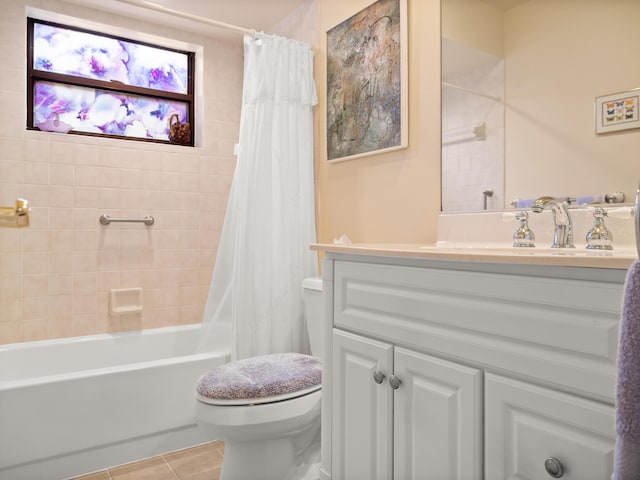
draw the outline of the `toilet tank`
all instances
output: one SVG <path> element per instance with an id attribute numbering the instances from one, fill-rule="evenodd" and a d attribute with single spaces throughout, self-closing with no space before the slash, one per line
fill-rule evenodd
<path id="1" fill-rule="evenodd" d="M 322 354 L 322 323 L 323 319 L 322 310 L 322 279 L 317 277 L 304 279 L 302 284 L 303 290 L 303 297 L 305 309 L 305 316 L 310 343 L 312 355 L 321 358 Z"/>

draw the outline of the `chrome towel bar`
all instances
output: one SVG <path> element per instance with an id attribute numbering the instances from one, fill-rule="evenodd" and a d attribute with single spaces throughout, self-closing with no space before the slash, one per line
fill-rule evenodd
<path id="1" fill-rule="evenodd" d="M 136 219 L 114 218 L 108 215 L 104 214 L 99 217 L 99 222 L 103 225 L 108 225 L 113 222 L 136 223 L 143 223 L 148 226 L 153 225 L 155 221 L 153 216 L 146 216 L 141 219 Z"/>

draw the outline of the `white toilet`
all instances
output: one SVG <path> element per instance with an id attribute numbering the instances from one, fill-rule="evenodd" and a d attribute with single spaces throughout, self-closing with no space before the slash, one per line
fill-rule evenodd
<path id="1" fill-rule="evenodd" d="M 196 388 L 195 419 L 200 426 L 211 430 L 215 437 L 225 442 L 224 459 L 219 480 L 289 480 L 298 479 L 304 470 L 304 465 L 316 461 L 309 456 L 319 456 L 320 427 L 321 367 L 319 358 L 322 352 L 322 280 L 318 278 L 304 279 L 302 284 L 305 309 L 305 316 L 313 357 L 296 353 L 268 355 L 239 360 L 213 369 L 201 377 Z"/>

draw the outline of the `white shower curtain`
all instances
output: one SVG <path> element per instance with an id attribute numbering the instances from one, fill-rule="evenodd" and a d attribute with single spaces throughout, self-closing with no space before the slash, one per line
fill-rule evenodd
<path id="1" fill-rule="evenodd" d="M 317 275 L 317 257 L 309 248 L 309 244 L 315 242 L 312 109 L 317 100 L 313 76 L 313 54 L 310 45 L 280 37 L 258 34 L 244 39 L 244 80 L 238 156 L 214 271 L 204 315 L 199 351 L 205 351 L 216 344 L 216 323 L 232 322 L 232 357 L 236 359 L 263 354 L 293 351 L 308 352 L 301 286 L 302 278 Z"/>

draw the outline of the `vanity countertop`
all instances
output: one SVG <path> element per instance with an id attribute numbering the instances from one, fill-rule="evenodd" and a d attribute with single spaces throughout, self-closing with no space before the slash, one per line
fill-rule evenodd
<path id="1" fill-rule="evenodd" d="M 310 249 L 322 252 L 342 253 L 430 259 L 538 265 L 584 267 L 626 270 L 638 256 L 636 252 L 629 250 L 596 251 L 578 247 L 573 249 L 526 248 L 483 246 L 474 247 L 470 245 L 460 246 L 450 246 L 411 244 L 375 244 L 312 244 Z"/>

